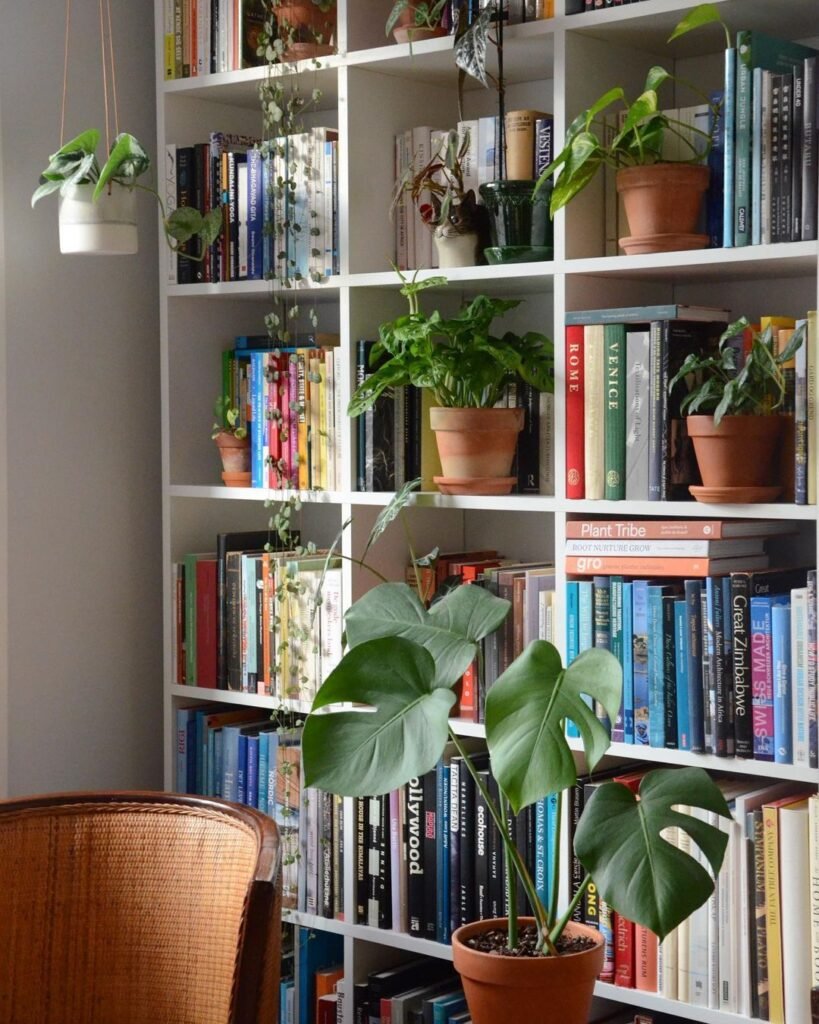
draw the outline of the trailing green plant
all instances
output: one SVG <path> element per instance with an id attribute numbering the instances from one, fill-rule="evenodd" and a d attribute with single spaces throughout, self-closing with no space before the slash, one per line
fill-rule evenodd
<path id="1" fill-rule="evenodd" d="M 413 0 L 396 0 L 388 16 L 385 28 L 385 35 L 389 36 L 395 27 L 398 20 L 407 9 L 411 8 L 413 16 L 413 21 L 409 29 L 434 29 L 440 27 L 444 11 L 449 5 L 449 0 L 422 0 L 422 2 L 413 2 Z"/>
<path id="2" fill-rule="evenodd" d="M 101 134 L 95 129 L 89 129 L 66 143 L 55 153 L 50 156 L 48 165 L 40 176 L 40 183 L 31 198 L 32 207 L 43 197 L 58 191 L 65 197 L 77 185 L 94 185 L 93 200 L 97 202 L 104 191 L 113 184 L 130 189 L 139 189 L 152 195 L 160 206 L 162 223 L 169 246 L 180 255 L 190 259 L 201 260 L 205 255 L 198 256 L 179 248 L 193 238 L 200 238 L 203 252 L 218 236 L 222 221 L 221 207 L 204 214 L 193 207 L 179 207 L 167 215 L 163 201 L 155 189 L 137 180 L 151 168 L 150 159 L 139 141 L 132 134 L 124 133 L 117 134 L 106 161 L 101 166 L 96 155 Z"/>
<path id="3" fill-rule="evenodd" d="M 402 283 L 400 291 L 408 300 L 409 312 L 380 326 L 378 342 L 373 346 L 371 363 L 378 368 L 354 391 L 348 406 L 349 416 L 357 416 L 371 408 L 380 395 L 389 389 L 408 384 L 431 390 L 438 406 L 463 408 L 491 408 L 501 399 L 508 384 L 519 377 L 540 391 L 554 391 L 553 344 L 543 333 L 530 332 L 520 335 L 508 331 L 501 336 L 490 334 L 493 320 L 520 304 L 520 300 L 502 299 L 479 295 L 464 305 L 454 317 L 445 317 L 437 309 L 427 316 L 420 309 L 419 295 L 423 291 L 446 283 L 446 277 L 434 277 L 423 280 L 409 280 L 399 272 Z"/>
<path id="4" fill-rule="evenodd" d="M 214 439 L 221 434 L 230 434 L 241 440 L 249 435 L 246 427 L 241 420 L 240 410 L 236 407 L 231 405 L 229 396 L 221 395 L 216 400 L 214 406 L 214 415 L 215 419 L 212 428 L 212 438 Z"/>
<path id="5" fill-rule="evenodd" d="M 563 148 L 539 177 L 538 188 L 551 176 L 556 176 L 549 205 L 552 215 L 567 204 L 591 182 L 600 169 L 607 166 L 615 170 L 664 162 L 700 164 L 711 148 L 712 140 L 709 133 L 681 121 L 661 109 L 659 91 L 665 83 L 684 82 L 660 66 L 652 66 L 648 72 L 642 92 L 630 102 L 621 86 L 614 86 L 572 121 L 567 131 Z M 693 9 L 679 22 L 669 37 L 669 42 L 707 24 L 719 23 L 726 32 L 727 46 L 731 47 L 730 34 L 714 4 L 703 4 Z M 668 160 L 667 139 L 674 136 L 684 148 L 682 160 Z M 707 95 L 690 83 L 685 84 L 709 106 L 716 119 L 720 105 L 713 103 Z M 619 120 L 621 127 L 609 137 L 608 119 Z"/>
<path id="6" fill-rule="evenodd" d="M 574 757 L 564 734 L 567 722 L 574 722 L 580 733 L 587 769 L 593 772 L 610 746 L 609 727 L 594 714 L 596 702 L 613 722 L 621 705 L 622 673 L 618 660 L 605 649 L 589 649 L 564 668 L 558 650 L 549 642 L 535 639 L 493 684 L 486 696 L 486 741 L 499 796 L 495 801 L 449 719 L 460 678 L 475 659 L 482 674 L 481 641 L 502 625 L 511 605 L 480 587 L 456 586 L 426 608 L 412 589 L 404 583 L 382 583 L 357 600 L 345 613 L 347 652 L 319 689 L 304 727 L 302 745 L 305 785 L 351 797 L 386 793 L 433 769 L 450 743 L 462 757 L 496 825 L 503 844 L 508 879 L 517 877 L 534 911 L 540 952 L 553 955 L 565 927 L 592 880 L 601 898 L 627 918 L 645 926 L 662 939 L 708 899 L 715 885 L 707 869 L 668 839 L 669 829 L 684 830 L 699 849 L 714 875 L 720 871 L 728 835 L 704 819 L 675 809 L 681 804 L 730 819 L 730 813 L 721 791 L 701 768 L 650 770 L 640 782 L 639 797 L 618 781 L 603 782 L 587 804 L 575 832 L 574 851 L 586 873 L 567 908 L 558 908 L 560 829 L 566 795 L 578 781 Z M 540 900 L 531 874 L 507 827 L 508 815 L 556 794 L 556 837 L 547 876 L 551 879 L 549 907 Z M 518 936 L 517 885 L 509 884 L 509 946 L 514 949 Z M 402 494 L 396 514 L 401 515 L 409 496 Z"/>
<path id="7" fill-rule="evenodd" d="M 721 336 L 715 353 L 690 353 L 669 384 L 669 391 L 681 381 L 693 382 L 681 402 L 681 411 L 686 414 L 713 414 L 715 426 L 726 415 L 761 415 L 776 411 L 782 404 L 786 395 L 786 382 L 782 367 L 793 359 L 806 337 L 806 324 L 799 325 L 782 351 L 777 351 L 776 335 L 770 325 L 761 331 L 754 330 L 747 319 L 743 317 L 728 326 Z M 751 341 L 748 351 L 740 356 L 736 342 L 750 329 Z"/>

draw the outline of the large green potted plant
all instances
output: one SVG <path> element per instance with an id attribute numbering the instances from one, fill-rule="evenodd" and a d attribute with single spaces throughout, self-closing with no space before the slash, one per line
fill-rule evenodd
<path id="1" fill-rule="evenodd" d="M 699 501 L 743 503 L 773 500 L 781 491 L 776 463 L 786 418 L 777 413 L 786 398 L 787 384 L 784 370 L 805 340 L 806 326 L 801 324 L 780 351 L 772 326 L 768 326 L 761 332 L 753 329 L 744 316 L 728 326 L 721 336 L 716 352 L 690 353 L 669 384 L 669 391 L 683 381 L 690 385 L 681 402 L 681 411 L 686 414 L 687 432 L 692 439 L 703 485 L 690 487 L 691 492 Z"/>
<path id="2" fill-rule="evenodd" d="M 683 122 L 663 110 L 659 92 L 664 85 L 678 80 L 661 66 L 652 66 L 648 72 L 642 92 L 630 102 L 621 86 L 614 86 L 574 119 L 567 130 L 564 147 L 539 178 L 539 187 L 554 179 L 550 203 L 552 216 L 581 192 L 605 166 L 615 171 L 617 191 L 623 199 L 630 235 L 620 239 L 620 246 L 629 254 L 705 247 L 709 236 L 695 232 L 709 180 L 709 169 L 704 163 L 712 143 L 710 134 Z M 669 42 L 703 25 L 722 21 L 713 3 L 698 6 L 682 19 L 669 37 Z M 673 161 L 667 157 L 669 137 L 675 137 L 683 156 Z M 717 114 L 718 110 L 704 93 L 687 83 Z M 610 137 L 606 117 L 617 119 L 617 127 Z M 729 48 L 730 34 L 723 23 Z"/>
<path id="3" fill-rule="evenodd" d="M 410 167 L 398 182 L 393 200 L 392 211 L 405 194 L 418 209 L 422 222 L 432 232 L 438 258 L 438 268 L 445 269 L 474 265 L 482 261 L 483 250 L 489 245 L 487 214 L 485 208 L 478 204 L 474 191 L 465 187 L 463 162 L 469 147 L 469 140 L 466 136 L 459 141 L 457 132 L 449 131 L 439 151 L 419 170 Z"/>
<path id="4" fill-rule="evenodd" d="M 519 378 L 541 391 L 553 391 L 553 345 L 549 338 L 539 332 L 490 334 L 493 320 L 519 305 L 520 300 L 499 299 L 480 294 L 464 305 L 454 317 L 446 317 L 436 310 L 427 315 L 420 310 L 419 293 L 447 282 L 440 276 L 412 282 L 402 277 L 401 294 L 408 299 L 409 312 L 379 326 L 379 340 L 372 348 L 373 373 L 353 392 L 347 414 L 357 417 L 371 408 L 383 392 L 406 384 L 431 390 L 436 404 L 430 411 L 444 474 L 435 481 L 446 494 L 508 494 L 516 479 L 509 474 L 524 416 L 523 408 L 497 408 L 511 382 Z"/>
<path id="5" fill-rule="evenodd" d="M 220 230 L 222 217 L 220 207 L 204 215 L 192 207 L 180 207 L 167 215 L 161 198 L 156 190 L 138 180 L 151 166 L 149 157 L 134 135 L 122 133 L 116 137 L 106 160 L 101 166 L 96 155 L 100 136 L 95 128 L 82 133 L 62 146 L 50 158 L 31 200 L 33 206 L 42 198 L 54 192 L 60 192 L 60 248 L 63 253 L 130 254 L 137 252 L 136 205 L 136 190 L 146 191 L 156 199 L 162 212 L 162 225 L 170 248 L 189 258 L 196 258 L 179 247 L 194 237 L 201 239 L 203 248 L 215 240 Z"/>
<path id="6" fill-rule="evenodd" d="M 535 640 L 490 687 L 486 699 L 486 741 L 500 798 L 494 801 L 449 718 L 458 681 L 479 653 L 479 642 L 502 624 L 511 606 L 479 586 L 458 586 L 427 609 L 406 583 L 383 583 L 352 604 L 345 617 L 348 651 L 317 693 L 303 731 L 304 784 L 351 797 L 389 792 L 433 769 L 449 741 L 457 749 L 488 807 L 502 840 L 508 880 L 517 877 L 534 911 L 534 920 L 518 920 L 516 884 L 508 884 L 508 917 L 465 925 L 452 935 L 454 962 L 462 977 L 473 1024 L 496 1024 L 500 1020 L 526 1021 L 530 1024 L 585 1024 L 603 953 L 601 935 L 570 920 L 591 881 L 612 909 L 663 938 L 709 898 L 714 886 L 710 873 L 670 840 L 668 829 L 684 829 L 717 875 L 727 844 L 727 834 L 703 819 L 674 809 L 680 804 L 727 818 L 731 816 L 721 792 L 701 768 L 661 769 L 647 772 L 636 794 L 619 782 L 603 782 L 587 804 L 575 832 L 574 851 L 586 874 L 567 907 L 558 905 L 560 841 L 549 869 L 553 882 L 549 907 L 543 904 L 521 854 L 507 830 L 507 815 L 557 793 L 559 821 L 567 791 L 577 783 L 576 762 L 564 734 L 567 721 L 575 722 L 582 738 L 586 768 L 593 772 L 610 745 L 609 731 L 588 704 L 598 702 L 613 722 L 621 703 L 622 674 L 618 660 L 605 649 L 590 649 L 564 669 L 558 650 L 545 640 Z M 488 934 L 496 938 L 492 953 L 481 950 Z"/>

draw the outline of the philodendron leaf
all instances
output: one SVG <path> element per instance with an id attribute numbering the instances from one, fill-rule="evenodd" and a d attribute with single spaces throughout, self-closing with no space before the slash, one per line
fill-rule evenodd
<path id="1" fill-rule="evenodd" d="M 184 243 L 194 236 L 203 226 L 203 216 L 194 206 L 181 206 L 172 211 L 166 221 L 166 231 L 176 241 Z"/>
<path id="2" fill-rule="evenodd" d="M 422 646 L 397 636 L 364 642 L 348 652 L 319 689 L 303 730 L 302 743 L 305 785 L 348 796 L 371 795 L 387 792 L 432 769 L 440 758 L 448 735 L 448 716 L 456 697 L 453 691 L 437 684 L 434 659 Z M 347 710 L 315 714 L 318 709 L 343 702 L 356 702 L 374 710 Z"/>
<path id="3" fill-rule="evenodd" d="M 374 524 L 361 557 L 363 562 L 370 548 L 383 533 L 389 525 L 412 500 L 414 492 L 420 489 L 422 482 L 421 478 L 416 478 L 405 483 L 394 496 L 390 502 L 379 514 Z"/>
<path id="4" fill-rule="evenodd" d="M 670 42 L 694 29 L 703 25 L 716 22 L 721 23 L 722 19 L 716 5 L 712 3 L 702 3 L 689 12 L 677 25 L 666 42 Z"/>
<path id="5" fill-rule="evenodd" d="M 558 650 L 546 641 L 536 639 L 500 677 L 486 694 L 486 733 L 493 773 L 515 812 L 547 795 L 575 785 L 577 775 L 575 761 L 565 737 L 565 720 L 571 719 L 581 732 L 588 769 L 593 769 L 610 745 L 609 733 L 582 695 L 600 702 L 613 722 L 619 709 L 622 689 L 622 671 L 616 658 L 609 652 L 598 648 L 585 651 L 564 671 Z"/>
<path id="6" fill-rule="evenodd" d="M 373 588 L 350 608 L 345 618 L 348 643 L 351 648 L 378 637 L 403 637 L 425 647 L 434 658 L 436 686 L 451 688 L 464 673 L 475 656 L 477 642 L 496 628 L 508 614 L 509 603 L 490 594 L 482 588 L 465 586 L 448 595 L 428 612 L 412 589 L 404 583 L 386 583 Z"/>
<path id="7" fill-rule="evenodd" d="M 644 926 L 663 939 L 708 899 L 714 887 L 712 878 L 700 863 L 661 836 L 662 831 L 674 827 L 682 828 L 707 859 L 715 876 L 719 872 L 729 836 L 702 818 L 673 809 L 681 804 L 730 819 L 730 811 L 720 790 L 702 768 L 660 769 L 647 773 L 640 786 L 639 800 L 625 785 L 610 782 L 599 787 L 584 810 L 575 835 L 574 848 L 579 859 L 594 881 L 600 896 L 620 914 Z"/>

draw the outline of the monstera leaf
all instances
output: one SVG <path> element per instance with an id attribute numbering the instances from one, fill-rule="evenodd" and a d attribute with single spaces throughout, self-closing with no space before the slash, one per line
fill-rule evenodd
<path id="1" fill-rule="evenodd" d="M 348 796 L 372 795 L 387 792 L 432 769 L 440 758 L 447 739 L 449 713 L 456 699 L 453 690 L 436 682 L 435 662 L 428 651 L 412 641 L 395 636 L 367 641 L 349 651 L 320 688 L 304 728 L 302 742 L 305 785 Z M 343 702 L 355 702 L 365 708 L 316 714 L 319 709 Z"/>
<path id="2" fill-rule="evenodd" d="M 493 773 L 515 812 L 547 795 L 574 785 L 577 776 L 574 759 L 565 737 L 565 721 L 570 719 L 578 726 L 584 745 L 588 767 L 591 771 L 610 745 L 609 733 L 582 695 L 600 702 L 613 722 L 619 710 L 622 686 L 622 672 L 618 661 L 609 651 L 591 648 L 580 655 L 564 671 L 558 650 L 547 641 L 537 640 L 501 675 L 488 692 L 486 702 L 486 732 Z"/>
<path id="3" fill-rule="evenodd" d="M 477 642 L 499 626 L 509 612 L 509 603 L 490 594 L 480 587 L 462 586 L 453 591 L 427 611 L 413 590 L 403 583 L 386 583 L 372 589 L 352 606 L 345 617 L 347 640 L 351 648 L 378 637 L 403 637 L 425 647 L 434 659 L 436 685 L 454 686 L 475 657 Z"/>
<path id="4" fill-rule="evenodd" d="M 662 939 L 708 899 L 714 888 L 713 880 L 703 866 L 662 836 L 663 831 L 675 827 L 683 829 L 705 856 L 715 876 L 720 870 L 728 839 L 727 834 L 705 820 L 673 809 L 681 804 L 730 819 L 730 812 L 722 793 L 702 768 L 656 769 L 645 776 L 639 788 L 639 800 L 624 784 L 606 783 L 597 789 L 582 814 L 573 845 L 580 861 L 592 877 L 602 899 L 623 916 L 647 927 Z"/>

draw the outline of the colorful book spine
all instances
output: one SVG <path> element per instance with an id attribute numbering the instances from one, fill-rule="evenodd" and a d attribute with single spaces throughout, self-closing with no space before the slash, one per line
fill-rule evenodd
<path id="1" fill-rule="evenodd" d="M 638 745 L 649 745 L 649 698 L 648 653 L 649 617 L 648 602 L 648 582 L 644 580 L 635 580 L 632 584 L 632 630 L 633 658 L 632 663 L 633 697 L 634 738 L 633 742 Z"/>
<path id="2" fill-rule="evenodd" d="M 791 609 L 790 602 L 775 603 L 771 609 L 771 652 L 773 691 L 774 759 L 776 763 L 789 764 L 793 762 L 792 703 L 791 670 Z"/>
<path id="3" fill-rule="evenodd" d="M 604 335 L 604 420 L 603 424 L 604 444 L 604 497 L 608 500 L 623 500 L 625 496 L 626 466 L 625 436 L 626 426 L 626 386 L 625 381 L 626 359 L 626 333 L 624 324 L 606 324 L 603 329 Z"/>
<path id="4" fill-rule="evenodd" d="M 677 747 L 681 750 L 690 750 L 690 731 L 689 726 L 687 669 L 688 655 L 687 645 L 688 638 L 687 608 L 685 599 L 674 600 L 675 656 L 675 678 L 677 717 Z"/>
<path id="5" fill-rule="evenodd" d="M 753 718 L 754 756 L 756 760 L 773 762 L 775 758 L 774 673 L 772 646 L 772 611 L 774 604 L 784 603 L 788 599 L 781 595 L 769 596 L 755 596 L 751 598 L 750 609 L 751 677 Z"/>
<path id="6" fill-rule="evenodd" d="M 623 626 L 623 694 L 622 700 L 623 708 L 623 741 L 633 745 L 635 741 L 634 724 L 634 700 L 633 677 L 634 654 L 633 635 L 633 583 L 629 581 L 623 584 L 622 612 Z"/>
<path id="7" fill-rule="evenodd" d="M 723 157 L 723 247 L 734 247 L 734 188 L 736 89 L 737 61 L 737 51 L 734 47 L 725 49 L 724 58 L 724 101 L 723 110 L 725 125 L 725 141 Z"/>

